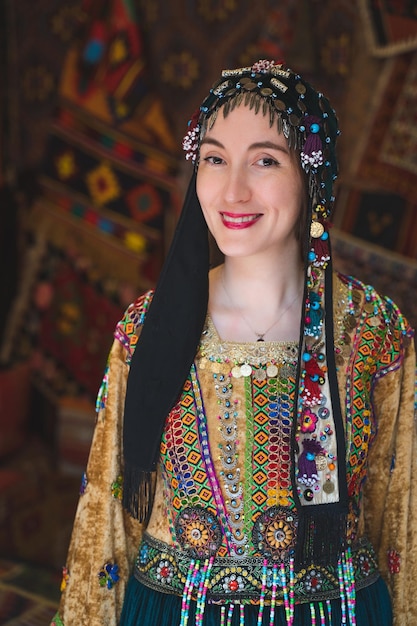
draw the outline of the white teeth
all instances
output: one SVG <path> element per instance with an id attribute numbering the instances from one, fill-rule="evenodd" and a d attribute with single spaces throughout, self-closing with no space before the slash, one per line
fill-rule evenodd
<path id="1" fill-rule="evenodd" d="M 248 222 L 253 221 L 259 216 L 256 215 L 252 215 L 237 217 L 233 217 L 229 215 L 227 215 L 227 216 L 223 214 L 223 219 L 226 221 L 239 224 L 240 223 L 244 223 Z"/>

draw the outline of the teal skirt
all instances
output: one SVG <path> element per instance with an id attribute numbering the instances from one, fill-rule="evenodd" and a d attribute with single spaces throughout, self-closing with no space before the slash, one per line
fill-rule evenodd
<path id="1" fill-rule="evenodd" d="M 180 626 L 181 616 L 181 597 L 169 594 L 164 594 L 146 587 L 132 576 L 127 588 L 120 626 Z M 375 583 L 357 592 L 356 597 L 356 626 L 392 626 L 392 611 L 389 593 L 383 579 L 379 578 Z M 341 606 L 340 600 L 330 600 L 330 611 L 325 603 L 312 603 L 313 609 L 310 603 L 295 606 L 293 626 L 310 626 L 314 623 L 318 626 L 338 626 L 342 623 Z M 224 623 L 233 626 L 238 626 L 242 624 L 239 608 L 235 607 L 230 621 L 223 617 L 219 606 L 207 604 L 205 608 L 203 626 L 219 626 Z M 258 606 L 248 605 L 244 609 L 244 626 L 258 626 Z M 287 626 L 284 607 L 278 606 L 275 611 L 274 626 Z M 190 604 L 188 626 L 194 626 L 196 604 L 193 600 Z M 263 615 L 262 626 L 270 626 L 269 606 L 265 606 Z M 346 626 L 352 626 L 347 618 Z M 312 611 L 315 616 L 315 622 L 312 618 Z"/>

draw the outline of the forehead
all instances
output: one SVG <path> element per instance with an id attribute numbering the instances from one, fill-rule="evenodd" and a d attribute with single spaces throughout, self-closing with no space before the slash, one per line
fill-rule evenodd
<path id="1" fill-rule="evenodd" d="M 238 105 L 228 112 L 225 117 L 223 107 L 219 108 L 214 122 L 210 121 L 202 134 L 202 144 L 211 137 L 219 141 L 230 139 L 240 143 L 248 143 L 264 141 L 272 141 L 276 144 L 284 148 L 288 149 L 288 142 L 284 135 L 278 130 L 277 125 L 271 118 L 268 111 L 256 110 L 242 103 Z"/>

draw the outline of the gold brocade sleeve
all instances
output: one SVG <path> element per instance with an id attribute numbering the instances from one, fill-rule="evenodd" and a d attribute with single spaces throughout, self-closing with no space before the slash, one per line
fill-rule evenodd
<path id="1" fill-rule="evenodd" d="M 87 482 L 84 494 L 80 496 L 67 561 L 68 577 L 59 608 L 59 619 L 67 626 L 116 626 L 119 622 L 127 582 L 131 573 L 141 536 L 142 526 L 124 511 L 116 490 L 112 489 L 122 473 L 121 459 L 123 409 L 128 369 L 126 362 L 126 349 L 115 339 L 109 356 L 108 393 L 105 408 L 99 412 L 86 472 Z M 117 565 L 119 580 L 109 589 L 106 585 L 100 586 L 99 574 L 106 564 Z"/>
<path id="2" fill-rule="evenodd" d="M 389 587 L 392 596 L 395 626 L 415 626 L 417 622 L 417 596 L 415 590 L 415 583 L 417 579 L 417 460 L 416 427 L 414 414 L 415 374 L 415 357 L 414 344 L 411 340 L 405 350 L 405 357 L 401 367 L 385 375 L 377 382 L 374 393 L 374 403 L 378 427 L 377 438 L 370 452 L 368 478 L 365 484 L 363 508 L 365 515 L 366 533 L 371 540 L 378 554 L 380 570 Z"/>

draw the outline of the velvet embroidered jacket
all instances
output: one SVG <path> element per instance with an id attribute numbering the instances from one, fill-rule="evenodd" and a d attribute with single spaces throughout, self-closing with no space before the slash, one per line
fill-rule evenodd
<path id="1" fill-rule="evenodd" d="M 219 602 L 257 602 L 263 557 L 273 563 L 286 561 L 298 531 L 290 476 L 294 468 L 299 497 L 304 503 L 331 502 L 337 493 L 337 457 L 332 423 L 324 407 L 305 413 L 299 428 L 299 451 L 295 468 L 291 467 L 289 436 L 298 348 L 295 343 L 236 344 L 222 341 L 208 317 L 195 361 L 178 402 L 168 416 L 161 443 L 161 460 L 156 479 L 156 492 L 151 519 L 146 530 L 121 507 L 120 488 L 123 469 L 122 448 L 123 404 L 130 358 L 135 348 L 151 293 L 133 303 L 117 327 L 108 365 L 98 399 L 98 419 L 70 545 L 57 624 L 116 625 L 120 616 L 126 583 L 135 567 L 137 577 L 152 588 L 181 595 L 187 573 L 186 552 L 203 559 L 214 553 L 207 597 Z M 416 490 L 412 480 L 416 466 L 416 443 L 414 417 L 415 360 L 412 332 L 394 304 L 351 278 L 334 275 L 334 325 L 338 383 L 345 424 L 347 482 L 349 498 L 348 540 L 352 549 L 357 589 L 374 581 L 380 570 L 392 593 L 396 626 L 417 624 L 417 604 L 413 598 L 413 582 L 417 574 Z M 313 577 L 311 567 L 296 574 L 296 601 L 335 597 L 337 574 L 330 565 Z M 159 554 L 164 554 L 164 567 L 160 567 Z M 243 563 L 239 572 L 229 569 Z"/>

